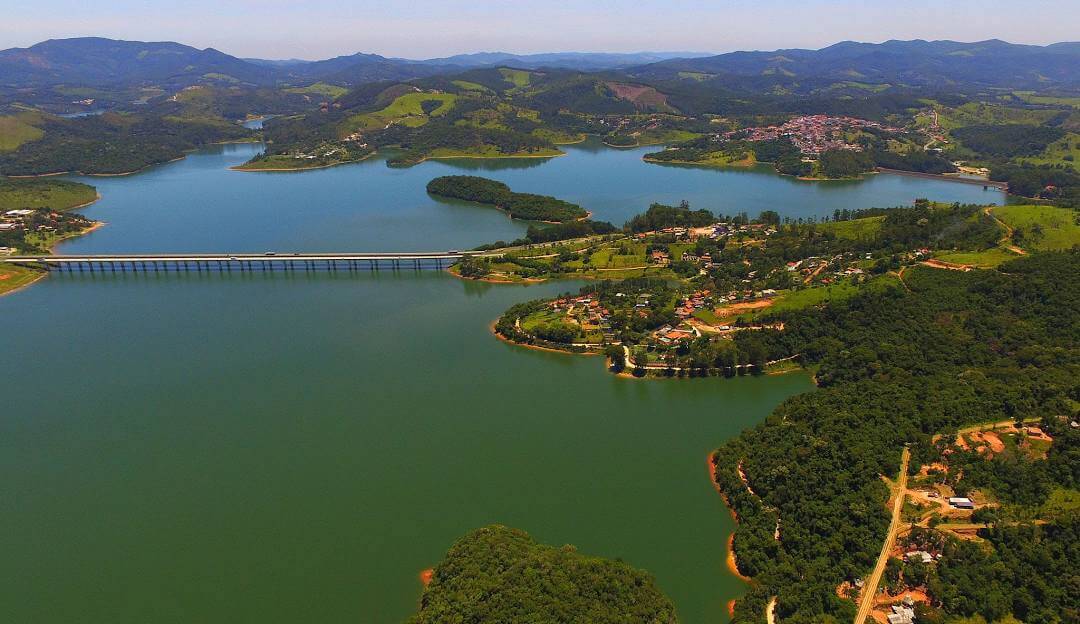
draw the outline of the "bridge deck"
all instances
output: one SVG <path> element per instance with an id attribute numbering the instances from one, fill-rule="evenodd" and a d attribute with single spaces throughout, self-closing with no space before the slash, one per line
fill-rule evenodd
<path id="1" fill-rule="evenodd" d="M 304 267 L 313 268 L 368 268 L 377 269 L 384 266 L 424 268 L 447 266 L 466 257 L 479 257 L 497 255 L 490 252 L 455 251 L 441 252 L 368 252 L 320 253 L 267 253 L 200 254 L 103 254 L 81 255 L 22 255 L 0 256 L 0 263 L 17 264 L 51 269 L 74 270 L 146 270 L 267 269 Z"/>

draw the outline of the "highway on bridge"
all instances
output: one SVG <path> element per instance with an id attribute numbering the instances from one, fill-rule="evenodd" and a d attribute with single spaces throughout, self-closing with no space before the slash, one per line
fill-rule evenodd
<path id="1" fill-rule="evenodd" d="M 352 252 L 330 253 L 281 253 L 275 252 L 251 253 L 129 254 L 31 255 L 0 256 L 0 263 L 15 264 L 55 270 L 86 271 L 103 270 L 107 271 L 202 270 L 233 270 L 316 268 L 336 269 L 343 268 L 368 268 L 375 269 L 388 266 L 396 268 L 441 268 L 467 257 L 492 257 L 506 252 L 485 252 L 450 250 L 429 252 Z"/>

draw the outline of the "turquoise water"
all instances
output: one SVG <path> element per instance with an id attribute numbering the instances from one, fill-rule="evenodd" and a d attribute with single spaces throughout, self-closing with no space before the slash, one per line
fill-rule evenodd
<path id="1" fill-rule="evenodd" d="M 717 444 L 759 421 L 784 398 L 812 388 L 804 375 L 725 380 L 643 381 L 612 377 L 599 359 L 525 350 L 494 340 L 487 327 L 507 305 L 576 287 L 568 283 L 524 287 L 471 283 L 433 271 L 324 274 L 58 274 L 0 301 L 3 411 L 0 415 L 0 598 L 7 621 L 45 623 L 400 622 L 413 611 L 420 592 L 418 572 L 436 563 L 455 538 L 478 526 L 498 522 L 525 529 L 545 543 L 574 543 L 584 552 L 623 559 L 652 572 L 688 624 L 727 621 L 724 605 L 744 589 L 724 568 L 724 544 L 732 522 L 706 476 L 705 457 Z M 524 225 L 483 207 L 435 202 L 422 188 L 432 176 L 477 169 L 524 191 L 550 193 L 580 202 L 601 218 L 620 222 L 652 201 L 680 201 L 728 212 L 769 208 L 794 216 L 829 213 L 834 207 L 901 204 L 923 194 L 946 202 L 985 199 L 979 187 L 888 176 L 823 187 L 759 173 L 667 168 L 640 163 L 640 152 L 570 147 L 570 155 L 549 161 L 430 162 L 411 169 L 388 169 L 381 160 L 293 175 L 228 172 L 257 148 L 240 145 L 217 148 L 134 176 L 92 179 L 105 197 L 85 212 L 109 226 L 63 245 L 62 252 L 458 249 L 523 233 Z"/>

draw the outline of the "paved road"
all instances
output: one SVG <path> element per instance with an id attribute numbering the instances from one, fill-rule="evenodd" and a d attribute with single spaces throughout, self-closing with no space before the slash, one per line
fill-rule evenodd
<path id="1" fill-rule="evenodd" d="M 873 571 L 863 587 L 859 609 L 854 622 L 856 624 L 864 624 L 872 609 L 879 585 L 897 534 L 900 526 L 901 513 L 907 490 L 907 475 L 910 456 L 910 451 L 906 448 L 903 450 L 891 522 L 877 562 Z"/>

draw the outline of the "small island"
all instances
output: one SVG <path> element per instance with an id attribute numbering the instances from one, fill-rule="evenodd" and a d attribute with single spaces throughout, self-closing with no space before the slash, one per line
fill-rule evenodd
<path id="1" fill-rule="evenodd" d="M 513 192 L 505 183 L 477 176 L 456 175 L 436 178 L 427 183 L 427 192 L 435 196 L 474 202 L 493 206 L 505 211 L 513 218 L 551 223 L 563 223 L 587 218 L 589 213 L 578 205 L 549 196 L 534 194 Z"/>
<path id="2" fill-rule="evenodd" d="M 418 612 L 409 620 L 408 624 L 441 624 L 447 622 L 588 622 L 592 624 L 620 624 L 631 622 L 658 624 L 674 624 L 677 620 L 673 603 L 659 590 L 652 576 L 623 562 L 583 555 L 572 546 L 555 547 L 536 543 L 526 532 L 496 525 L 475 530 L 457 541 L 437 567 L 420 573 L 425 587 Z"/>

